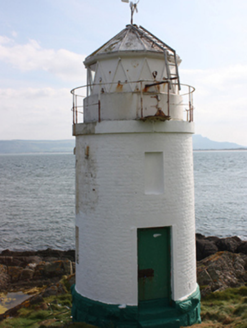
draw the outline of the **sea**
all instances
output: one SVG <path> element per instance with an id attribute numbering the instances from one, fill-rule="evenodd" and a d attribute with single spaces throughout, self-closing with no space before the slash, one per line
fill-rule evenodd
<path id="1" fill-rule="evenodd" d="M 65 250 L 74 248 L 75 194 L 75 158 L 73 154 L 63 153 L 45 154 L 0 154 L 0 251 L 5 249 L 16 250 L 37 250 L 49 248 Z M 196 231 L 207 236 L 212 235 L 221 237 L 238 236 L 243 240 L 247 240 L 247 151 L 194 151 L 195 210 L 196 224 Z"/>

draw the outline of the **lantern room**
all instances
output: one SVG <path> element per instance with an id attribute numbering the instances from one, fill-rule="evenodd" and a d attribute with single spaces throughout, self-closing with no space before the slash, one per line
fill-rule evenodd
<path id="1" fill-rule="evenodd" d="M 152 119 L 159 120 L 193 120 L 193 99 L 192 95 L 194 88 L 187 85 L 181 85 L 178 70 L 181 60 L 176 51 L 141 26 L 133 25 L 127 25 L 126 28 L 85 59 L 84 63 L 87 70 L 87 85 L 84 89 L 80 88 L 83 94 L 78 93 L 78 88 L 71 91 L 74 95 L 75 111 L 78 109 L 77 103 L 83 99 L 83 118 L 84 122 L 94 122 L 104 120 L 131 120 L 135 119 L 140 120 Z M 113 112 L 109 103 L 118 103 L 117 109 L 116 107 Z M 79 109 L 76 115 L 81 112 Z"/>

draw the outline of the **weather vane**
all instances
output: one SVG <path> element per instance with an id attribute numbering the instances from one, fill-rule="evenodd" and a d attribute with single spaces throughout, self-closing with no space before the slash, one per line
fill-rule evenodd
<path id="1" fill-rule="evenodd" d="M 131 2 L 133 1 L 130 2 L 131 16 L 131 25 L 133 25 L 133 17 L 135 10 L 138 14 L 137 4 L 138 4 L 140 0 L 139 0 L 135 3 Z M 129 3 L 129 0 L 121 0 L 122 2 Z"/>

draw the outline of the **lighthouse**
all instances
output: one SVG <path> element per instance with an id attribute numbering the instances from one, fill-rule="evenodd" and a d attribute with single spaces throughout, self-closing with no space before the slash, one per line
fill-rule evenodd
<path id="1" fill-rule="evenodd" d="M 200 321 L 200 294 L 196 279 L 194 192 L 192 137 L 194 132 L 193 113 L 193 87 L 181 84 L 179 76 L 179 67 L 181 60 L 176 51 L 143 27 L 130 24 L 86 58 L 84 64 L 87 71 L 87 85 L 73 89 L 73 134 L 76 139 L 76 282 L 72 289 L 73 303 L 72 313 L 74 322 L 87 322 L 98 327 L 155 328 L 188 326 Z"/>

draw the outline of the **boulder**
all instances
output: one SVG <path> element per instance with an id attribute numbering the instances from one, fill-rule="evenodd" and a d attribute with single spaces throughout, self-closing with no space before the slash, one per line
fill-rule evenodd
<path id="1" fill-rule="evenodd" d="M 9 266 L 8 269 L 8 275 L 10 276 L 11 280 L 11 282 L 15 282 L 19 281 L 19 279 L 23 270 L 23 268 L 22 267 L 14 266 Z"/>
<path id="2" fill-rule="evenodd" d="M 10 278 L 8 274 L 7 273 L 7 266 L 3 265 L 0 265 L 0 291 L 6 290 L 10 281 Z"/>
<path id="3" fill-rule="evenodd" d="M 216 244 L 217 241 L 221 239 L 220 238 L 215 236 L 207 236 L 209 237 L 205 237 L 205 239 Z"/>
<path id="4" fill-rule="evenodd" d="M 32 279 L 34 274 L 34 270 L 33 270 L 26 268 L 27 269 L 23 269 L 23 271 L 22 271 L 20 276 L 20 280 L 30 280 Z"/>
<path id="5" fill-rule="evenodd" d="M 242 241 L 239 245 L 236 251 L 238 252 L 236 253 L 242 253 L 247 255 L 247 241 Z"/>
<path id="6" fill-rule="evenodd" d="M 58 283 L 51 286 L 47 288 L 46 289 L 43 293 L 42 291 L 42 297 L 48 297 L 54 295 L 63 294 L 67 293 L 67 292 L 64 287 L 62 283 L 60 282 L 58 282 Z"/>
<path id="7" fill-rule="evenodd" d="M 5 273 L 7 273 L 7 266 L 2 264 L 0 264 L 0 274 Z"/>
<path id="8" fill-rule="evenodd" d="M 209 256 L 218 252 L 218 247 L 212 242 L 206 239 L 200 238 L 201 239 L 196 239 L 196 255 L 197 261 L 199 261 Z"/>
<path id="9" fill-rule="evenodd" d="M 247 283 L 247 274 L 246 270 L 247 266 L 247 255 L 241 254 L 236 254 L 229 252 L 218 252 L 202 260 L 197 263 L 197 277 L 198 283 L 201 288 L 201 293 L 202 297 L 203 297 L 213 291 L 225 289 L 231 287 L 238 287 Z"/>
<path id="10" fill-rule="evenodd" d="M 34 273 L 33 278 L 39 278 L 43 276 L 44 276 L 45 268 L 46 263 L 43 261 L 41 262 L 36 265 Z"/>
<path id="11" fill-rule="evenodd" d="M 219 251 L 226 251 L 235 253 L 238 247 L 241 243 L 242 242 L 241 239 L 236 236 L 233 237 L 223 238 L 217 240 L 216 243 L 217 248 L 218 246 Z"/>
<path id="12" fill-rule="evenodd" d="M 0 264 L 2 264 L 7 266 L 12 265 L 13 261 L 13 256 L 1 256 L 0 259 Z"/>
<path id="13" fill-rule="evenodd" d="M 59 260 L 58 261 L 48 262 L 45 263 L 44 272 L 45 276 L 50 277 L 62 276 L 63 275 L 65 271 L 64 270 L 63 261 Z"/>

